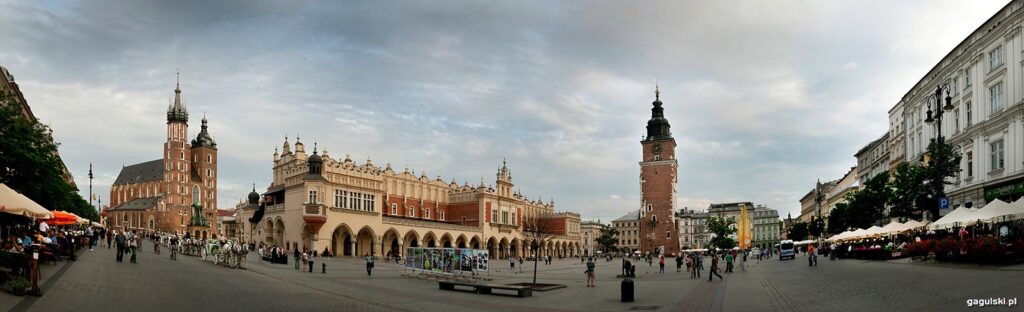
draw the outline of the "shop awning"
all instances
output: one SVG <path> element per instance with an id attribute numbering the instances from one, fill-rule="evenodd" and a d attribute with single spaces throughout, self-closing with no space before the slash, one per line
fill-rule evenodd
<path id="1" fill-rule="evenodd" d="M 27 197 L 15 191 L 3 183 L 0 183 L 0 212 L 8 213 L 18 215 L 40 219 L 47 219 L 52 218 L 52 213 Z"/>

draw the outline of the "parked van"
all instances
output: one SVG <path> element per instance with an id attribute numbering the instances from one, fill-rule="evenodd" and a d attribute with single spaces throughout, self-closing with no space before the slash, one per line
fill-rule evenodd
<path id="1" fill-rule="evenodd" d="M 795 259 L 796 252 L 794 242 L 791 240 L 782 240 L 779 245 L 779 259 L 782 260 L 787 258 L 791 259 Z"/>

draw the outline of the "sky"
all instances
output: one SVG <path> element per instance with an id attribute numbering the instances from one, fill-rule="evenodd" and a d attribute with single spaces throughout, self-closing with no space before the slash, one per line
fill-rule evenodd
<path id="1" fill-rule="evenodd" d="M 641 145 L 657 82 L 678 148 L 678 208 L 706 209 L 710 203 L 748 201 L 799 216 L 799 199 L 820 181 L 839 179 L 857 162 L 852 154 L 887 131 L 888 111 L 941 58 L 1008 2 L 1000 1 L 356 1 L 295 2 L 247 1 L 0 1 L 0 65 L 11 71 L 37 118 L 52 127 L 62 156 L 83 194 L 88 194 L 88 165 L 94 164 L 93 191 L 105 199 L 122 166 L 160 158 L 166 130 L 166 111 L 179 70 L 182 94 L 190 114 L 189 136 L 194 137 L 204 113 L 219 148 L 219 209 L 233 208 L 253 187 L 264 191 L 272 179 L 272 155 L 287 136 L 293 144 L 299 135 L 308 150 L 315 141 L 334 158 L 386 164 L 450 181 L 493 184 L 496 171 L 507 158 L 516 186 L 530 198 L 554 199 L 557 210 L 581 213 L 583 220 L 609 221 L 640 207 L 639 168 Z"/>

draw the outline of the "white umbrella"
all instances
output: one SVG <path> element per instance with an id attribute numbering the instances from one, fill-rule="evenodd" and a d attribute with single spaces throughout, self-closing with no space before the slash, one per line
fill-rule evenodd
<path id="1" fill-rule="evenodd" d="M 877 235 L 885 235 L 894 234 L 899 232 L 905 229 L 906 224 L 895 221 L 893 221 L 878 230 Z"/>
<path id="2" fill-rule="evenodd" d="M 27 197 L 15 191 L 4 184 L 0 182 L 0 212 L 2 212 L 30 217 L 40 219 L 48 219 L 53 217 L 51 212 L 33 201 Z"/>
<path id="3" fill-rule="evenodd" d="M 970 208 L 960 207 L 942 217 L 929 225 L 929 230 L 934 230 L 951 228 L 958 223 L 963 223 L 971 219 L 973 214 L 978 210 L 974 208 Z"/>
<path id="4" fill-rule="evenodd" d="M 980 209 L 972 214 L 971 214 L 969 219 L 965 219 L 965 225 L 972 225 L 981 222 L 987 223 L 1000 217 L 1007 214 L 1012 214 L 1009 210 L 1010 204 L 998 199 L 995 199 L 988 203 Z"/>

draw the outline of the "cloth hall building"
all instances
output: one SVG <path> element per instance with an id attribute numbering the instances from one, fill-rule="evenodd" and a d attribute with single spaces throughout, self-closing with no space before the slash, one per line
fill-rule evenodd
<path id="1" fill-rule="evenodd" d="M 265 193 L 259 194 L 254 189 L 245 202 L 236 208 L 236 237 L 243 242 L 261 242 L 290 249 L 325 250 L 339 256 L 402 255 L 407 247 L 447 247 L 487 249 L 494 259 L 530 255 L 530 240 L 522 231 L 524 218 L 539 218 L 547 221 L 555 235 L 540 250 L 541 255 L 572 256 L 581 254 L 580 215 L 572 212 L 556 212 L 554 201 L 531 200 L 513 188 L 511 172 L 505 163 L 497 172 L 495 185 L 469 185 L 443 181 L 440 176 L 432 179 L 423 173 L 418 176 L 407 168 L 401 172 L 393 170 L 390 163 L 381 168 L 368 159 L 364 164 L 357 164 L 347 157 L 343 160 L 334 160 L 325 150 L 319 155 L 315 145 L 312 155 L 306 153 L 304 145 L 297 138 L 293 150 L 286 137 L 281 154 L 276 151 L 273 156 L 273 181 Z"/>

